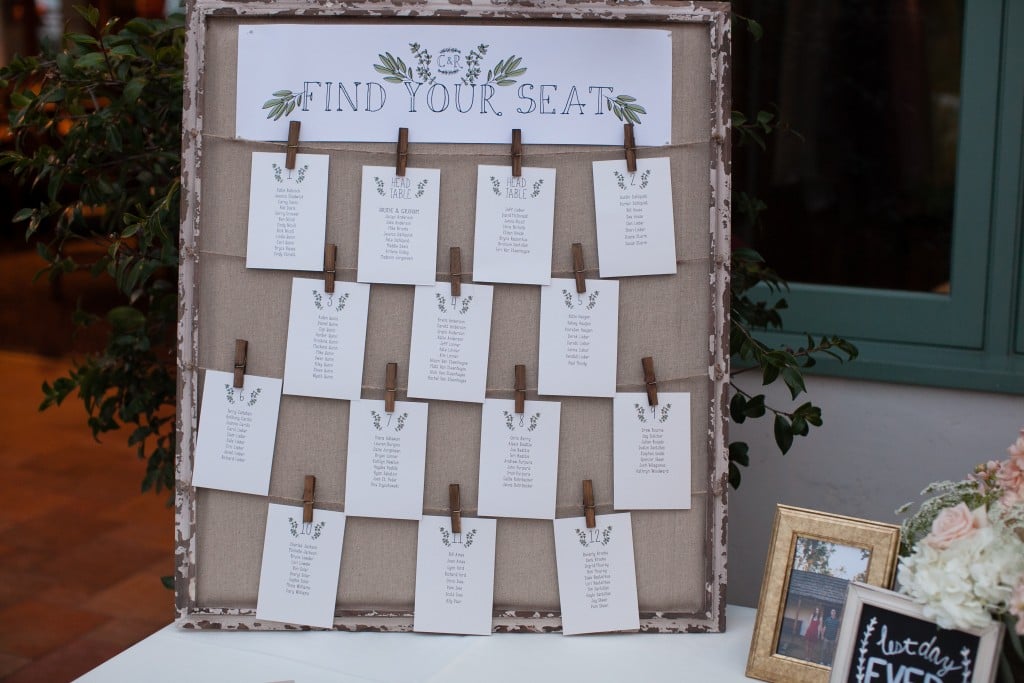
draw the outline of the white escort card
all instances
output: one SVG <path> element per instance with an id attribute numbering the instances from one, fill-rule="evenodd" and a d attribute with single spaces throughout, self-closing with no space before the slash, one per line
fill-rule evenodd
<path id="1" fill-rule="evenodd" d="M 577 294 L 574 279 L 552 279 L 550 286 L 541 287 L 541 300 L 538 381 L 538 393 L 542 395 L 557 395 L 611 397 L 615 395 L 617 359 L 619 282 L 612 280 L 586 280 L 586 293 Z"/>
<path id="2" fill-rule="evenodd" d="M 293 278 L 284 374 L 284 394 L 353 400 L 360 398 L 361 390 L 370 285 L 347 282 L 336 282 L 334 293 L 326 293 L 323 279 Z"/>
<path id="3" fill-rule="evenodd" d="M 481 165 L 478 169 L 473 274 L 476 281 L 531 284 L 549 284 L 551 279 L 555 185 L 555 169 L 523 167 L 521 177 L 514 177 L 510 166 Z"/>
<path id="4" fill-rule="evenodd" d="M 439 169 L 408 168 L 405 176 L 397 176 L 394 167 L 364 166 L 363 170 L 360 212 L 357 280 L 361 282 L 405 284 L 433 284 L 436 278 L 436 263 L 440 174 Z"/>
<path id="5" fill-rule="evenodd" d="M 483 403 L 481 423 L 479 495 L 478 513 L 482 516 L 540 519 L 555 519 L 556 493 L 561 406 L 559 402 L 539 401 L 524 401 L 524 413 L 515 414 L 515 400 L 487 399 Z"/>
<path id="6" fill-rule="evenodd" d="M 428 406 L 424 403 L 395 401 L 395 412 L 387 413 L 382 400 L 359 400 L 350 402 L 350 410 L 345 493 L 345 513 L 350 516 L 374 517 L 419 520 L 422 516 Z"/>
<path id="7" fill-rule="evenodd" d="M 563 632 L 566 635 L 639 629 L 639 613 L 631 520 L 629 512 L 596 516 L 596 529 L 587 529 L 584 517 L 558 519 L 554 521 L 556 559 Z"/>
<path id="8" fill-rule="evenodd" d="M 333 625 L 346 519 L 345 513 L 315 509 L 312 523 L 303 523 L 303 508 L 271 503 L 268 507 L 267 524 L 262 557 L 256 614 L 256 618 L 301 625 L 329 628 Z"/>
<path id="9" fill-rule="evenodd" d="M 489 351 L 493 293 L 493 287 L 486 285 L 462 284 L 460 297 L 451 297 L 451 283 L 441 282 L 432 285 L 417 286 L 415 290 L 409 367 L 408 396 L 413 397 L 480 403 L 484 401 Z"/>
<path id="10" fill-rule="evenodd" d="M 326 227 L 329 155 L 297 154 L 295 169 L 285 169 L 285 154 L 252 152 L 246 264 L 248 268 L 320 271 L 323 267 L 323 253 Z"/>
<path id="11" fill-rule="evenodd" d="M 233 374 L 214 370 L 206 370 L 192 480 L 193 486 L 260 495 L 268 495 L 282 385 L 281 379 L 245 375 L 242 389 L 233 389 Z"/>
<path id="12" fill-rule="evenodd" d="M 612 277 L 677 273 L 675 238 L 669 158 L 637 159 L 637 172 L 628 173 L 625 160 L 593 161 L 593 179 L 600 274 L 601 278 Z"/>
<path id="13" fill-rule="evenodd" d="M 615 395 L 613 405 L 613 435 L 614 507 L 618 510 L 643 509 L 691 509 L 690 416 L 690 394 L 658 392 L 658 406 L 649 406 L 646 393 L 621 393 Z"/>
<path id="14" fill-rule="evenodd" d="M 496 534 L 496 521 L 492 519 L 462 517 L 461 522 L 461 533 L 453 533 L 449 516 L 424 516 L 420 522 L 418 537 L 413 631 L 460 634 L 491 635 L 492 621 Z"/>

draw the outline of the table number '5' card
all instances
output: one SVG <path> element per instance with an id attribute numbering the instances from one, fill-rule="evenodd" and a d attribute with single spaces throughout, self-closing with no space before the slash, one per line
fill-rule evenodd
<path id="1" fill-rule="evenodd" d="M 575 279 L 553 279 L 550 286 L 541 287 L 540 337 L 539 342 L 538 393 L 542 395 L 557 395 L 611 397 L 616 393 L 619 282 L 612 280 L 586 280 L 586 292 L 577 294 Z"/>

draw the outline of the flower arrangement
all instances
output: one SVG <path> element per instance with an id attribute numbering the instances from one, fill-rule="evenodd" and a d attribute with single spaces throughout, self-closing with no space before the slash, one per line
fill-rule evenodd
<path id="1" fill-rule="evenodd" d="M 985 627 L 995 619 L 1004 620 L 1007 626 L 1007 652 L 1012 651 L 1024 663 L 1024 656 L 1020 636 L 1024 634 L 1024 429 L 1008 450 L 1009 459 L 981 464 L 965 480 L 932 483 L 921 494 L 929 496 L 903 524 L 903 552 L 898 572 L 900 591 L 923 605 L 925 614 L 944 628 Z M 896 512 L 905 514 L 912 506 L 908 503 Z"/>

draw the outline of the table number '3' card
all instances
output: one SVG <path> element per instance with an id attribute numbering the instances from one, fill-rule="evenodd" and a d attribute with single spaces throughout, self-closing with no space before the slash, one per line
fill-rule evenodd
<path id="1" fill-rule="evenodd" d="M 492 519 L 462 517 L 461 522 L 462 532 L 452 532 L 450 516 L 424 516 L 419 525 L 417 553 L 414 618 L 413 631 L 444 633 L 487 635 L 491 634 L 492 620 L 496 533 L 496 521 Z"/>
<path id="2" fill-rule="evenodd" d="M 346 519 L 345 513 L 315 509 L 312 523 L 303 523 L 303 508 L 289 505 L 269 504 L 261 565 L 256 614 L 258 618 L 281 622 L 327 628 L 333 625 Z"/>
<path id="3" fill-rule="evenodd" d="M 554 523 L 557 574 L 562 616 L 562 628 L 565 635 L 639 629 L 639 613 L 630 512 L 596 516 L 596 527 L 588 530 L 585 517 L 556 519 Z"/>
<path id="4" fill-rule="evenodd" d="M 322 270 L 326 226 L 329 155 L 296 154 L 295 169 L 285 169 L 285 154 L 253 152 L 247 239 L 246 268 L 255 268 L 318 271 Z"/>
<path id="5" fill-rule="evenodd" d="M 243 388 L 233 388 L 233 374 L 214 370 L 206 370 L 198 433 L 194 457 L 193 486 L 260 495 L 268 495 L 280 403 L 282 384 L 280 379 L 245 374 Z"/>

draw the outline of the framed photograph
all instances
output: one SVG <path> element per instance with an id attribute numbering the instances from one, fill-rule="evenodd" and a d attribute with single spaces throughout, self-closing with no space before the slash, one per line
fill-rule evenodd
<path id="1" fill-rule="evenodd" d="M 996 664 L 1003 634 L 1003 624 L 994 620 L 990 626 L 979 629 L 942 629 L 924 615 L 922 606 L 895 592 L 856 582 L 850 585 L 829 683 L 863 683 L 891 681 L 952 682 L 993 683 L 998 668 Z"/>
<path id="2" fill-rule="evenodd" d="M 826 683 L 835 657 L 849 584 L 856 581 L 886 588 L 892 585 L 897 559 L 900 531 L 899 526 L 782 505 L 777 505 L 746 674 L 762 680 L 801 683 Z"/>

